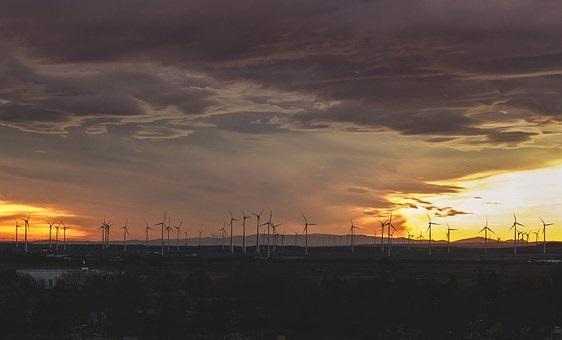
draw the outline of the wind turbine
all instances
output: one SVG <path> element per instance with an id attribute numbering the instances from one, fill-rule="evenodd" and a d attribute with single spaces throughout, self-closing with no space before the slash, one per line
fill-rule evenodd
<path id="1" fill-rule="evenodd" d="M 188 232 L 186 231 L 184 231 L 184 246 L 187 247 L 188 245 Z"/>
<path id="2" fill-rule="evenodd" d="M 251 218 L 251 216 L 247 216 L 243 210 L 241 210 L 242 214 L 243 223 L 242 224 L 243 228 L 242 243 L 242 249 L 244 254 L 246 254 L 246 220 L 250 218 Z"/>
<path id="3" fill-rule="evenodd" d="M 450 228 L 450 227 L 448 223 L 447 224 L 447 251 L 449 255 L 450 253 L 450 241 L 451 231 L 454 231 L 458 229 Z"/>
<path id="4" fill-rule="evenodd" d="M 106 221 L 104 217 L 104 220 L 100 225 L 99 229 L 101 230 L 101 241 L 102 249 L 106 248 L 105 247 L 105 229 Z M 58 239 L 58 229 L 56 226 L 57 234 L 57 241 Z"/>
<path id="5" fill-rule="evenodd" d="M 234 218 L 232 212 L 230 212 L 230 225 L 229 223 L 230 229 L 230 250 L 233 255 L 234 253 L 233 235 L 233 222 L 238 220 Z"/>
<path id="6" fill-rule="evenodd" d="M 63 232 L 63 251 L 66 251 L 66 230 L 70 228 L 71 227 L 67 226 L 66 225 L 63 221 L 63 228 L 62 226 Z"/>
<path id="7" fill-rule="evenodd" d="M 259 214 L 255 212 L 251 213 L 256 217 L 256 254 L 260 254 L 259 235 L 259 229 L 261 225 L 261 216 L 263 212 L 263 209 L 262 209 Z"/>
<path id="8" fill-rule="evenodd" d="M 429 221 L 427 230 L 429 233 L 429 253 L 430 257 L 432 253 L 432 226 L 435 225 L 440 225 L 440 224 L 432 222 L 431 218 L 430 217 L 428 213 L 427 216 Z"/>
<path id="9" fill-rule="evenodd" d="M 484 251 L 486 257 L 487 251 L 488 236 L 488 232 L 495 234 L 495 232 L 491 229 L 488 226 L 488 220 L 486 217 L 486 223 L 484 228 L 479 231 L 479 233 L 484 232 L 484 245 L 485 243 Z"/>
<path id="10" fill-rule="evenodd" d="M 59 242 L 59 232 L 60 226 L 62 223 L 62 221 L 60 221 L 55 227 L 55 251 L 58 252 Z"/>
<path id="11" fill-rule="evenodd" d="M 267 256 L 269 259 L 270 255 L 270 230 L 272 223 L 272 211 L 270 211 L 270 215 L 268 221 L 268 222 L 262 224 L 262 226 L 267 226 Z"/>
<path id="12" fill-rule="evenodd" d="M 539 230 L 535 232 L 531 232 L 535 235 L 535 245 L 538 245 L 538 240 L 540 232 L 540 229 L 537 229 Z"/>
<path id="13" fill-rule="evenodd" d="M 170 251 L 170 232 L 172 227 L 171 226 L 171 219 L 169 215 L 168 218 L 168 223 L 165 229 L 167 232 L 167 250 Z"/>
<path id="14" fill-rule="evenodd" d="M 225 224 L 223 221 L 223 226 L 218 231 L 222 232 L 221 233 L 221 246 L 224 251 L 224 243 L 225 235 L 227 232 L 225 228 Z"/>
<path id="15" fill-rule="evenodd" d="M 146 223 L 145 229 L 146 237 L 146 241 L 145 246 L 148 250 L 149 246 L 149 231 L 153 229 L 147 224 L 149 223 Z"/>
<path id="16" fill-rule="evenodd" d="M 354 230 L 356 229 L 360 229 L 360 227 L 355 226 L 352 219 L 350 219 L 350 230 L 349 228 L 350 234 L 350 241 L 351 253 L 354 253 L 354 237 L 355 235 Z"/>
<path id="17" fill-rule="evenodd" d="M 18 237 L 18 230 L 21 226 L 19 224 L 17 219 L 16 218 L 15 231 L 15 242 L 16 248 L 19 248 Z"/>
<path id="18" fill-rule="evenodd" d="M 160 222 L 153 225 L 156 226 L 160 226 L 161 228 L 161 256 L 164 256 L 164 250 L 165 246 L 164 239 L 164 230 L 166 226 L 165 221 L 166 221 L 167 213 L 165 212 L 162 222 Z"/>
<path id="19" fill-rule="evenodd" d="M 28 251 L 28 243 L 27 236 L 29 229 L 29 223 L 30 215 L 28 214 L 27 218 L 24 218 L 23 220 L 25 224 L 24 225 L 24 249 L 27 254 Z"/>
<path id="20" fill-rule="evenodd" d="M 546 254 L 546 227 L 549 226 L 553 225 L 553 223 L 545 223 L 545 221 L 541 218 L 539 219 L 541 220 L 543 227 L 543 254 Z"/>
<path id="21" fill-rule="evenodd" d="M 420 245 L 422 241 L 423 241 L 424 237 L 421 231 L 420 234 L 417 238 Z"/>
<path id="22" fill-rule="evenodd" d="M 408 243 L 408 249 L 410 249 L 413 242 L 415 236 L 414 234 L 410 234 L 409 230 L 408 233 L 408 237 L 407 235 Z"/>
<path id="23" fill-rule="evenodd" d="M 127 235 L 129 234 L 128 227 L 128 219 L 127 219 L 125 224 L 120 228 L 123 229 L 123 252 L 126 253 L 127 247 Z"/>
<path id="24" fill-rule="evenodd" d="M 302 216 L 304 220 L 304 228 L 303 232 L 305 233 L 305 256 L 308 256 L 308 229 L 309 228 L 307 227 L 317 225 L 313 223 L 309 223 L 305 215 L 301 213 Z"/>
<path id="25" fill-rule="evenodd" d="M 389 219 L 387 223 L 388 229 L 388 237 L 387 252 L 387 256 L 391 257 L 390 256 L 391 252 L 391 238 L 393 234 L 391 231 L 392 228 L 395 231 L 397 231 L 393 224 L 392 223 L 392 211 L 389 218 Z"/>
<path id="26" fill-rule="evenodd" d="M 275 255 L 277 244 L 277 236 L 278 236 L 277 232 L 277 228 L 281 226 L 281 223 L 277 224 L 274 224 L 272 221 L 271 225 L 273 236 L 274 241 L 273 246 L 273 252 Z"/>
<path id="27" fill-rule="evenodd" d="M 109 248 L 110 244 L 110 230 L 112 226 L 112 224 L 110 220 L 108 220 L 108 221 L 105 225 L 105 230 L 106 234 L 105 239 L 106 244 L 106 248 Z"/>
<path id="28" fill-rule="evenodd" d="M 379 220 L 380 225 L 381 229 L 381 254 L 385 255 L 384 254 L 384 233 L 385 227 L 388 223 L 388 221 L 381 221 Z"/>
<path id="29" fill-rule="evenodd" d="M 182 226 L 183 221 L 179 221 L 181 222 L 179 224 L 174 226 L 174 227 L 176 230 L 176 240 L 177 250 L 179 253 L 180 249 L 180 246 L 179 237 L 181 229 L 181 224 Z"/>
<path id="30" fill-rule="evenodd" d="M 52 230 L 54 223 L 55 222 L 47 222 L 49 226 L 49 249 L 53 248 L 52 247 Z"/>
<path id="31" fill-rule="evenodd" d="M 518 239 L 517 228 L 519 226 L 524 226 L 524 225 L 518 222 L 516 217 L 515 213 L 513 214 L 514 220 L 514 221 L 510 229 L 509 230 L 513 229 L 514 231 L 514 256 L 518 255 L 517 254 L 517 237 Z"/>

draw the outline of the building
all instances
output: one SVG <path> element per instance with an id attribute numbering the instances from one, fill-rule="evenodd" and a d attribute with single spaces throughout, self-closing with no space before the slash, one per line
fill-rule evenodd
<path id="1" fill-rule="evenodd" d="M 39 284 L 44 288 L 49 289 L 53 288 L 57 283 L 57 281 L 61 279 L 65 273 L 71 271 L 67 269 L 22 269 L 16 271 L 17 275 L 22 276 L 29 277 Z"/>

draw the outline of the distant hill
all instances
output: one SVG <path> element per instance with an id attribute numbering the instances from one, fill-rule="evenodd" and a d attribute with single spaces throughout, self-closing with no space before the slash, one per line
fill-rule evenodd
<path id="1" fill-rule="evenodd" d="M 350 246 L 350 235 L 322 234 L 308 234 L 308 245 L 312 247 L 325 246 Z M 305 237 L 301 234 L 279 234 L 276 239 L 273 235 L 270 235 L 270 245 L 274 244 L 288 246 L 304 246 L 305 242 Z M 473 237 L 452 241 L 451 245 L 457 247 L 468 247 L 480 248 L 484 246 L 484 237 Z M 381 240 L 380 236 L 356 235 L 354 241 L 355 245 L 360 246 L 372 246 L 377 247 L 381 244 Z M 224 243 L 225 247 L 230 245 L 230 237 L 227 236 L 223 239 L 217 236 L 209 236 L 200 238 L 201 245 L 220 245 Z M 409 240 L 403 237 L 392 238 L 392 244 L 397 245 L 401 245 L 424 246 L 428 244 L 428 239 L 420 240 Z M 488 239 L 488 248 L 513 247 L 513 240 L 505 240 L 499 241 L 492 239 Z M 198 237 L 191 237 L 187 239 L 180 238 L 179 243 L 181 245 L 197 246 L 200 243 Z M 256 234 L 250 234 L 246 236 L 246 246 L 255 246 L 256 242 Z M 76 240 L 67 240 L 68 243 L 79 244 L 99 244 L 99 241 Z M 131 239 L 126 242 L 130 245 L 140 245 L 145 244 L 145 240 Z M 236 247 L 242 246 L 242 237 L 238 235 L 233 237 L 233 242 Z M 432 240 L 433 246 L 445 246 L 447 242 L 444 240 Z M 161 245 L 161 240 L 152 238 L 148 241 L 151 246 L 157 246 Z M 265 245 L 267 242 L 267 235 L 259 235 L 260 245 Z M 111 240 L 111 244 L 117 245 L 122 244 L 122 240 L 117 238 Z M 170 244 L 173 248 L 177 243 L 176 238 L 171 235 L 170 240 Z M 535 242 L 528 242 L 521 246 L 532 246 Z M 33 243 L 47 243 L 47 240 L 33 241 Z M 384 243 L 387 244 L 388 239 L 384 236 Z"/>

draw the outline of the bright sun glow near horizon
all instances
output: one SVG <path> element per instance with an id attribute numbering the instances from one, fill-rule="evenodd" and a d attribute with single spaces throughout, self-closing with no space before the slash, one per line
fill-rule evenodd
<path id="1" fill-rule="evenodd" d="M 19 234 L 21 239 L 23 239 L 23 229 L 24 223 L 23 218 L 30 215 L 30 225 L 28 235 L 29 239 L 36 240 L 44 239 L 48 236 L 49 230 L 49 222 L 58 224 L 61 221 L 73 217 L 73 215 L 65 211 L 60 211 L 45 207 L 41 207 L 37 205 L 30 205 L 18 203 L 13 203 L 6 201 L 0 201 L 0 238 L 6 240 L 13 240 L 15 237 L 15 227 L 16 221 L 20 225 Z M 69 224 L 66 233 L 67 238 L 71 239 L 76 238 L 82 238 L 88 234 L 83 228 L 73 226 Z"/>
<path id="2" fill-rule="evenodd" d="M 442 225 L 434 227 L 433 237 L 437 239 L 444 239 L 446 234 L 446 223 L 457 229 L 452 235 L 452 239 L 458 239 L 482 236 L 478 233 L 484 225 L 487 217 L 489 225 L 495 232 L 494 238 L 499 237 L 503 240 L 509 239 L 513 237 L 509 229 L 513 220 L 513 212 L 517 215 L 518 220 L 526 226 L 522 229 L 530 232 L 537 231 L 541 226 L 540 217 L 549 222 L 558 222 L 562 208 L 562 165 L 558 164 L 552 167 L 533 170 L 494 174 L 489 176 L 474 176 L 444 183 L 438 183 L 458 186 L 463 188 L 460 192 L 453 194 L 429 195 L 407 195 L 416 199 L 431 202 L 435 206 L 442 206 L 453 207 L 460 214 L 444 217 L 436 217 L 432 210 L 408 207 L 400 209 L 398 213 L 407 217 L 407 226 L 410 231 L 417 235 L 422 231 L 425 235 L 428 220 L 426 214 L 430 215 L 434 221 Z M 562 232 L 555 223 L 548 232 L 549 240 L 562 239 Z M 396 195 L 390 199 L 394 202 L 399 202 L 403 197 Z"/>
<path id="3" fill-rule="evenodd" d="M 458 192 L 449 194 L 431 195 L 414 194 L 390 195 L 389 200 L 404 207 L 394 211 L 396 217 L 405 219 L 404 224 L 409 231 L 417 236 L 421 232 L 427 237 L 427 213 L 431 216 L 433 221 L 441 224 L 433 228 L 433 239 L 444 239 L 446 234 L 445 227 L 447 223 L 457 230 L 452 235 L 452 240 L 481 236 L 478 232 L 483 226 L 487 217 L 489 225 L 496 234 L 490 237 L 506 240 L 512 238 L 509 228 L 513 220 L 512 214 L 516 213 L 519 221 L 526 226 L 522 229 L 530 232 L 537 231 L 540 227 L 540 217 L 549 222 L 558 223 L 562 209 L 562 192 L 559 184 L 562 180 L 562 165 L 558 164 L 551 167 L 534 170 L 478 175 L 451 181 L 435 183 L 441 185 L 451 185 L 463 188 Z M 75 217 L 72 213 L 33 205 L 17 204 L 5 201 L 0 202 L 1 238 L 10 240 L 14 238 L 14 226 L 16 217 L 23 226 L 22 216 L 28 213 L 32 215 L 29 236 L 32 239 L 44 239 L 48 234 L 48 221 L 56 221 Z M 69 239 L 98 239 L 95 228 L 73 226 L 66 232 Z M 555 225 L 549 228 L 548 236 L 550 240 L 562 240 L 562 231 Z M 450 216 L 441 216 L 438 207 L 449 207 L 456 212 Z M 404 204 L 406 202 L 432 202 L 430 207 L 418 205 Z M 366 228 L 362 231 L 368 235 L 374 221 L 369 221 L 370 228 Z M 317 232 L 323 232 L 320 228 Z"/>

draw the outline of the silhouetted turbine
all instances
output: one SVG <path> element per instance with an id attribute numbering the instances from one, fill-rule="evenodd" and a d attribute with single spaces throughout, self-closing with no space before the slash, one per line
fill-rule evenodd
<path id="1" fill-rule="evenodd" d="M 149 246 L 149 231 L 153 229 L 148 225 L 148 224 L 147 222 L 145 227 L 146 239 L 145 246 L 148 250 Z"/>
<path id="2" fill-rule="evenodd" d="M 351 253 L 354 253 L 354 237 L 355 235 L 354 230 L 356 229 L 360 229 L 360 227 L 355 226 L 352 219 L 350 219 L 350 227 L 349 232 L 350 230 L 350 236 L 351 240 L 350 241 Z"/>
<path id="3" fill-rule="evenodd" d="M 390 257 L 391 253 L 391 239 L 393 235 L 393 233 L 391 230 L 397 231 L 392 222 L 392 213 L 391 211 L 389 219 L 387 223 L 388 229 L 388 237 L 387 252 L 387 256 Z"/>
<path id="4" fill-rule="evenodd" d="M 160 222 L 153 225 L 156 226 L 160 226 L 161 228 L 161 256 L 164 256 L 164 250 L 165 246 L 164 237 L 164 231 L 166 226 L 165 221 L 166 221 L 167 213 L 165 212 L 162 222 Z"/>
<path id="5" fill-rule="evenodd" d="M 24 223 L 24 250 L 27 254 L 28 250 L 28 241 L 27 236 L 29 229 L 29 225 L 30 215 L 28 215 L 27 218 L 25 218 L 23 219 Z"/>
<path id="6" fill-rule="evenodd" d="M 251 216 L 247 216 L 243 210 L 241 210 L 243 222 L 242 224 L 243 228 L 242 239 L 242 249 L 244 254 L 246 254 L 246 220 L 250 218 L 251 218 Z"/>
<path id="7" fill-rule="evenodd" d="M 517 238 L 518 240 L 517 227 L 520 226 L 524 226 L 524 225 L 518 222 L 516 217 L 515 213 L 513 214 L 514 220 L 514 221 L 510 229 L 508 230 L 514 230 L 514 256 L 518 255 L 517 254 Z"/>
<path id="8" fill-rule="evenodd" d="M 484 252 L 486 258 L 487 252 L 488 235 L 488 231 L 494 234 L 496 233 L 491 229 L 488 226 L 488 220 L 486 217 L 485 227 L 479 231 L 479 233 L 484 232 L 484 242 L 485 246 L 484 247 Z"/>
<path id="9" fill-rule="evenodd" d="M 317 225 L 313 223 L 309 223 L 305 215 L 301 213 L 302 216 L 304 220 L 304 228 L 303 232 L 305 233 L 305 256 L 308 256 L 308 229 L 309 228 L 307 227 Z"/>
<path id="10" fill-rule="evenodd" d="M 549 226 L 553 225 L 553 223 L 545 223 L 545 221 L 541 218 L 539 219 L 541 220 L 543 227 L 543 254 L 546 254 L 546 227 Z"/>
<path id="11" fill-rule="evenodd" d="M 238 220 L 234 218 L 232 212 L 230 212 L 230 250 L 233 255 L 234 253 L 233 235 L 233 222 Z"/>
<path id="12" fill-rule="evenodd" d="M 256 254 L 260 254 L 259 234 L 259 229 L 261 225 L 261 216 L 263 212 L 263 209 L 262 209 L 259 214 L 255 212 L 253 212 L 253 215 L 256 216 Z"/>
<path id="13" fill-rule="evenodd" d="M 129 234 L 128 227 L 128 219 L 127 219 L 125 224 L 120 228 L 123 229 L 123 253 L 126 253 L 127 247 L 127 235 Z"/>
<path id="14" fill-rule="evenodd" d="M 429 253 L 430 257 L 432 253 L 432 226 L 435 225 L 440 225 L 440 224 L 432 222 L 431 218 L 430 217 L 428 213 L 427 216 L 429 221 L 427 230 L 429 233 Z"/>
<path id="15" fill-rule="evenodd" d="M 450 241 L 451 231 L 454 231 L 458 229 L 450 228 L 450 227 L 448 223 L 447 224 L 447 251 L 449 255 L 450 253 Z"/>
<path id="16" fill-rule="evenodd" d="M 18 230 L 21 226 L 19 224 L 17 219 L 16 218 L 15 231 L 15 244 L 16 248 L 19 248 L 18 237 Z"/>

